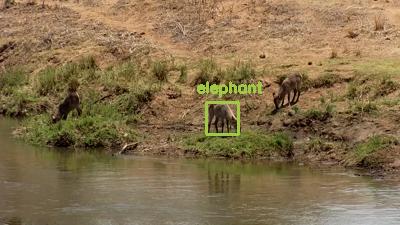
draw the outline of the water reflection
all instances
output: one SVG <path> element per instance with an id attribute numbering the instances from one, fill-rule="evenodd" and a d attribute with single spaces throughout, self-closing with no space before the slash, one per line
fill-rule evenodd
<path id="1" fill-rule="evenodd" d="M 318 171 L 286 164 L 247 163 L 209 160 L 181 160 L 149 158 L 122 158 L 112 157 L 96 152 L 66 152 L 34 147 L 16 142 L 8 136 L 13 122 L 0 120 L 0 140 L 2 148 L 0 152 L 0 224 L 183 224 L 357 224 L 400 224 L 400 199 L 399 184 L 397 180 L 388 181 L 352 176 L 344 171 Z"/>

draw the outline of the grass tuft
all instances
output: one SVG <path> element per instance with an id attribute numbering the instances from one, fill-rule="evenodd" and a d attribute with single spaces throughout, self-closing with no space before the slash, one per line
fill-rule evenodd
<path id="1" fill-rule="evenodd" d="M 13 90 L 22 86 L 26 84 L 27 82 L 27 74 L 23 69 L 19 68 L 12 68 L 5 71 L 0 74 L 0 92 L 5 95 L 11 94 Z"/>
<path id="2" fill-rule="evenodd" d="M 354 150 L 348 153 L 344 162 L 346 166 L 355 166 L 359 165 L 371 155 L 378 151 L 380 151 L 388 148 L 392 145 L 397 143 L 398 141 L 394 138 L 389 136 L 377 135 L 378 136 L 373 136 L 371 137 L 366 141 L 355 146 Z"/>
<path id="3" fill-rule="evenodd" d="M 153 62 L 151 68 L 152 74 L 160 81 L 167 81 L 167 77 L 169 72 L 167 63 L 162 61 L 155 61 L 157 62 Z"/>

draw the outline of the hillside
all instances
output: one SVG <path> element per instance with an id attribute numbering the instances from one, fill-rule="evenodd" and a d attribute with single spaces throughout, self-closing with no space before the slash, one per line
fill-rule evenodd
<path id="1" fill-rule="evenodd" d="M 351 0 L 335 1 L 309 0 L 305 1 L 295 0 L 274 1 L 270 0 L 208 0 L 204 1 L 106 0 L 98 1 L 82 0 L 78 1 L 44 1 L 45 5 L 19 1 L 0 11 L 0 66 L 4 83 L 0 103 L 0 112 L 8 116 L 31 118 L 46 131 L 29 138 L 44 144 L 73 145 L 81 141 L 65 139 L 54 141 L 58 134 L 81 135 L 86 133 L 73 125 L 74 117 L 62 128 L 48 125 L 44 122 L 63 98 L 70 77 L 76 77 L 81 83 L 80 89 L 87 114 L 79 123 L 99 123 L 98 132 L 110 139 L 110 143 L 98 142 L 97 136 L 84 140 L 84 147 L 114 146 L 133 141 L 141 143 L 136 151 L 172 155 L 183 155 L 187 154 L 238 157 L 244 157 L 248 153 L 230 152 L 229 148 L 237 148 L 227 144 L 228 140 L 202 140 L 203 124 L 203 104 L 206 99 L 215 99 L 215 96 L 200 96 L 196 94 L 194 82 L 200 76 L 225 82 L 231 80 L 246 82 L 261 80 L 272 85 L 260 96 L 228 96 L 228 99 L 240 100 L 242 105 L 242 126 L 246 137 L 253 138 L 247 131 L 257 131 L 268 136 L 283 132 L 293 139 L 293 159 L 305 162 L 365 167 L 375 171 L 396 171 L 400 166 L 398 147 L 398 113 L 400 101 L 400 0 Z M 279 87 L 275 82 L 279 77 L 297 70 L 304 74 L 304 91 L 297 106 L 283 108 L 277 115 L 269 113 L 273 110 L 272 93 Z M 218 141 L 218 146 L 228 145 L 227 152 L 219 154 L 207 153 L 204 146 L 213 145 L 213 141 Z M 269 154 L 249 153 L 249 158 L 269 158 Z M 17 132 L 22 134 L 38 127 L 29 124 Z M 104 120 L 95 116 L 96 111 L 108 119 Z M 96 106 L 96 100 L 109 95 Z M 111 126 L 110 118 L 120 121 Z M 107 104 L 119 110 L 105 109 Z M 188 133 L 195 140 L 186 141 Z M 16 81 L 9 77 L 23 77 Z M 49 87 L 49 76 L 54 84 Z M 106 126 L 107 132 L 100 132 Z"/>

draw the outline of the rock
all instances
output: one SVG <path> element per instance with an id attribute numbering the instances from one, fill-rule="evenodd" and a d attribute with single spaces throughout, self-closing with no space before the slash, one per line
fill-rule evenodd
<path id="1" fill-rule="evenodd" d="M 259 55 L 259 58 L 264 59 L 266 58 L 266 55 L 263 53 Z"/>
<path id="2" fill-rule="evenodd" d="M 292 122 L 292 120 L 288 119 L 286 121 L 285 119 L 282 123 L 282 125 L 286 127 L 290 125 Z"/>
<path id="3" fill-rule="evenodd" d="M 397 159 L 392 163 L 389 165 L 393 168 L 399 168 L 400 166 L 400 159 Z"/>
<path id="4" fill-rule="evenodd" d="M 288 116 L 294 116 L 295 115 L 295 111 L 293 110 L 289 110 L 288 112 Z"/>

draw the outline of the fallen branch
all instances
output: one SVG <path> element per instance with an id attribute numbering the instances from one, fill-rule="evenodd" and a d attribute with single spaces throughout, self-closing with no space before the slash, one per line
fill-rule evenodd
<path id="1" fill-rule="evenodd" d="M 118 155 L 125 154 L 128 149 L 136 149 L 139 144 L 139 142 L 135 142 L 133 143 L 125 144 L 122 148 L 118 153 Z"/>

